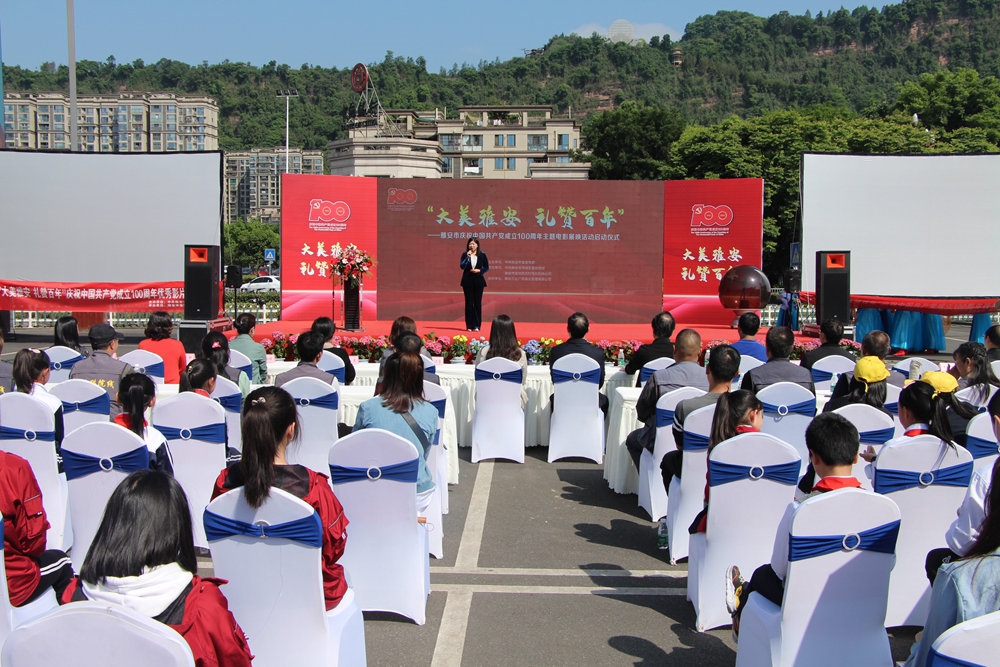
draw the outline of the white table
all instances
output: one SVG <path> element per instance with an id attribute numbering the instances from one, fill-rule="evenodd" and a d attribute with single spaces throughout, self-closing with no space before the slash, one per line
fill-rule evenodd
<path id="1" fill-rule="evenodd" d="M 630 432 L 642 426 L 636 414 L 636 404 L 642 388 L 630 387 L 618 387 L 610 396 L 609 420 L 606 441 L 606 448 L 604 460 L 604 477 L 608 482 L 610 488 L 619 494 L 638 493 L 638 473 L 624 444 L 625 439 Z"/>

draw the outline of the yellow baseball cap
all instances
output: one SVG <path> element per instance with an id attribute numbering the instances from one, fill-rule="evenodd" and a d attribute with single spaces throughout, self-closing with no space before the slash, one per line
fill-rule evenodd
<path id="1" fill-rule="evenodd" d="M 958 382 L 956 378 L 949 373 L 941 371 L 927 371 L 921 376 L 920 381 L 929 384 L 935 389 L 936 393 L 952 393 L 958 389 Z"/>
<path id="2" fill-rule="evenodd" d="M 882 381 L 889 377 L 889 372 L 882 359 L 876 356 L 864 356 L 857 361 L 854 371 L 854 379 L 868 383 Z"/>

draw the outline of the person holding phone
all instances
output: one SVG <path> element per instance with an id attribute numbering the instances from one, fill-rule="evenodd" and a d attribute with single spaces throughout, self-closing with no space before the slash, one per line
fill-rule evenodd
<path id="1" fill-rule="evenodd" d="M 466 249 L 460 260 L 460 267 L 463 271 L 461 282 L 465 299 L 465 315 L 467 331 L 479 331 L 482 323 L 482 295 L 487 284 L 484 277 L 489 268 L 487 255 L 481 251 L 478 238 L 474 236 L 468 239 Z"/>

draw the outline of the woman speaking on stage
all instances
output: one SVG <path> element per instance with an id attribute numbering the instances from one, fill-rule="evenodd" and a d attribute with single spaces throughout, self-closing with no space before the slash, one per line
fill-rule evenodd
<path id="1" fill-rule="evenodd" d="M 484 276 L 489 269 L 488 259 L 486 254 L 480 250 L 478 237 L 470 237 L 467 242 L 466 250 L 461 257 L 460 266 L 463 271 L 461 282 L 463 288 L 465 300 L 465 315 L 467 331 L 479 331 L 482 323 L 482 297 L 486 282 Z"/>

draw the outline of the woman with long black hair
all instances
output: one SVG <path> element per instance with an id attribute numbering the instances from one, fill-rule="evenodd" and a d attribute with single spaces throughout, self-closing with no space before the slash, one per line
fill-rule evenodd
<path id="1" fill-rule="evenodd" d="M 468 239 L 466 249 L 460 260 L 460 267 L 463 271 L 461 282 L 465 298 L 465 315 L 467 331 L 479 331 L 482 323 L 482 295 L 487 284 L 484 277 L 489 268 L 487 255 L 480 250 L 479 238 L 473 236 Z"/>

